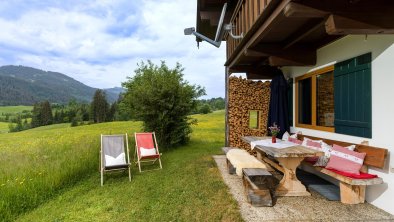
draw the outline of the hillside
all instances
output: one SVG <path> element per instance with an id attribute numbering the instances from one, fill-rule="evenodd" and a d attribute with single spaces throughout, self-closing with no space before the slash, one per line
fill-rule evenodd
<path id="1" fill-rule="evenodd" d="M 29 67 L 19 66 L 14 66 L 13 65 L 0 67 L 0 105 L 31 105 L 39 101 L 47 100 L 53 103 L 67 103 L 70 99 L 74 98 L 79 101 L 90 102 L 96 89 L 97 88 L 90 87 L 68 76 L 61 73 L 49 71 L 45 71 Z M 117 88 L 114 90 L 110 89 L 106 89 L 107 99 L 111 102 L 115 101 L 118 97 Z"/>

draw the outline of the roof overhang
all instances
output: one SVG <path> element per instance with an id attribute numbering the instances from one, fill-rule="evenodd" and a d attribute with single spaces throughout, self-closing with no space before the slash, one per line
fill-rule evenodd
<path id="1" fill-rule="evenodd" d="M 267 6 L 246 34 L 242 40 L 237 42 L 235 47 L 227 55 L 227 60 L 225 64 L 232 72 L 261 73 L 263 69 L 267 71 L 267 66 L 308 66 L 316 64 L 316 50 L 344 36 L 352 34 L 360 35 L 373 34 L 394 34 L 394 1 L 388 0 L 270 0 Z M 221 7 L 226 1 L 214 0 L 198 0 L 197 19 L 197 31 L 213 38 L 216 30 L 215 22 L 219 16 Z M 226 19 L 229 19 L 236 11 L 237 4 L 242 4 L 246 1 L 228 1 L 232 3 Z M 228 44 L 230 39 L 225 35 Z"/>

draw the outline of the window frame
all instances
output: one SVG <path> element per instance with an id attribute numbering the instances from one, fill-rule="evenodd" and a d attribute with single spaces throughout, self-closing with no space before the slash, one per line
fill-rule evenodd
<path id="1" fill-rule="evenodd" d="M 329 72 L 333 72 L 335 67 L 334 65 L 330 65 L 330 66 L 325 67 L 305 74 L 295 78 L 295 126 L 298 127 L 311 129 L 330 132 L 335 132 L 335 126 L 332 127 L 320 126 L 317 125 L 317 112 L 316 114 L 317 108 L 317 75 L 323 74 Z M 301 80 L 308 79 L 306 78 L 311 78 L 311 111 L 312 115 L 311 117 L 312 123 L 311 125 L 307 124 L 299 123 L 299 81 Z"/>
<path id="2" fill-rule="evenodd" d="M 248 111 L 248 128 L 251 130 L 261 130 L 261 126 L 260 122 L 262 113 L 262 110 L 252 109 Z M 256 116 L 257 126 L 256 128 L 251 128 L 250 126 L 251 116 L 251 112 L 255 112 L 253 111 L 257 112 Z"/>

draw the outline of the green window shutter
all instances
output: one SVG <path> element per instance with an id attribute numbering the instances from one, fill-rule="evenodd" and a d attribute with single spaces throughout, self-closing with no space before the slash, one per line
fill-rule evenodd
<path id="1" fill-rule="evenodd" d="M 292 77 L 288 81 L 288 114 L 289 126 L 293 126 L 293 84 L 294 86 Z"/>
<path id="2" fill-rule="evenodd" d="M 371 82 L 371 52 L 336 64 L 334 70 L 334 90 L 335 112 L 335 132 L 337 133 L 362 137 L 372 138 L 372 100 L 371 93 L 372 89 Z"/>

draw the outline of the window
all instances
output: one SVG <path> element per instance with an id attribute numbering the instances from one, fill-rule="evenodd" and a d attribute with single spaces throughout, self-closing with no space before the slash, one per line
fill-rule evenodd
<path id="1" fill-rule="evenodd" d="M 306 74 L 300 77 L 296 78 L 296 126 L 334 132 L 334 73 L 333 75 L 334 66 L 331 66 Z"/>
<path id="2" fill-rule="evenodd" d="M 372 138 L 372 93 L 371 60 L 372 62 L 371 52 L 363 55 L 337 63 L 335 66 L 330 66 L 304 75 L 296 78 L 295 85 L 296 100 L 295 101 L 295 122 L 297 127 L 308 128 L 368 138 Z"/>
<path id="3" fill-rule="evenodd" d="M 260 123 L 259 125 L 260 119 L 260 111 L 258 110 L 250 110 L 249 113 L 249 128 L 252 129 L 259 129 L 260 127 Z"/>

